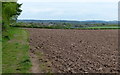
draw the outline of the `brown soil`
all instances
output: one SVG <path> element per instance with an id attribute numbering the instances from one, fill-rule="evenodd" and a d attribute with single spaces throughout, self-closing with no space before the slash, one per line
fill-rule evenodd
<path id="1" fill-rule="evenodd" d="M 114 73 L 119 72 L 118 65 L 118 30 L 73 30 L 55 29 L 36 29 L 28 28 L 30 29 L 26 29 L 30 32 L 30 42 L 31 48 L 30 53 L 32 53 L 31 55 L 33 64 L 33 68 L 32 72 L 42 72 L 38 70 L 40 69 L 38 67 L 37 70 L 35 70 L 38 65 L 44 62 L 48 62 L 49 64 L 50 65 L 46 67 L 51 67 L 51 72 L 56 73 L 96 73 Z M 43 55 L 39 58 L 33 57 L 35 53 L 43 53 Z M 44 56 L 44 59 L 42 58 L 41 57 Z M 44 72 L 46 72 L 45 70 Z"/>

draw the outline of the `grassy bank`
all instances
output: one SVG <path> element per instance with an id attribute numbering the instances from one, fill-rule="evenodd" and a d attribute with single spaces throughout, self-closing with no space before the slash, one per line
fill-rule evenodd
<path id="1" fill-rule="evenodd" d="M 0 75 L 2 72 L 2 34 L 1 31 L 2 33 L 1 29 L 2 30 L 0 26 Z"/>
<path id="2" fill-rule="evenodd" d="M 2 61 L 3 65 L 2 63 L 2 72 L 5 73 L 29 73 L 29 72 L 31 65 L 31 64 L 29 56 L 29 50 L 28 52 L 29 48 L 28 39 L 28 35 L 27 31 L 23 29 L 15 28 L 12 27 L 8 29 L 6 33 L 5 30 L 3 33 L 4 37 L 6 34 L 10 37 L 9 38 L 7 37 L 2 38 L 2 47 L 3 45 L 2 52 L 2 59 L 3 57 Z"/>

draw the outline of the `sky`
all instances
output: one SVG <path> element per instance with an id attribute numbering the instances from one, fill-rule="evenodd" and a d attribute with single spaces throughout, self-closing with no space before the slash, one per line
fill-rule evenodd
<path id="1" fill-rule="evenodd" d="M 43 20 L 76 20 L 80 21 L 89 20 L 105 20 L 107 21 L 118 20 L 118 4 L 119 0 L 18 0 L 18 3 L 23 3 L 22 7 L 21 8 L 23 11 L 19 17 L 18 19 L 26 19 Z"/>

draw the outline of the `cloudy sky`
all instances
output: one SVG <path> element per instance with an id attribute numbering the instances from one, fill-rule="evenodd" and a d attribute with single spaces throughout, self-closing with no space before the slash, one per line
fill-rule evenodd
<path id="1" fill-rule="evenodd" d="M 50 20 L 80 20 L 78 21 L 83 20 L 117 20 L 118 18 L 118 1 L 120 0 L 18 0 L 18 3 L 23 3 L 22 8 L 21 8 L 23 11 L 19 17 L 19 19 L 29 19 Z"/>

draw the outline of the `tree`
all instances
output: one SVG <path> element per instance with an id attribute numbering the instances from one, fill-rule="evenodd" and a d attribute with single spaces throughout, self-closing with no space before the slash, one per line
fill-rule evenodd
<path id="1" fill-rule="evenodd" d="M 17 18 L 20 14 L 22 11 L 20 8 L 22 4 L 18 4 L 17 2 L 2 2 L 2 21 L 3 29 L 5 29 L 9 27 L 10 23 L 15 22 L 16 22 Z"/>
<path id="2" fill-rule="evenodd" d="M 19 16 L 22 11 L 20 8 L 22 4 L 18 4 L 17 2 L 2 2 L 2 31 L 4 32 L 1 32 L 5 34 L 2 34 L 3 39 L 4 38 L 7 38 L 9 41 L 10 37 L 11 36 L 13 35 L 9 32 L 10 26 L 10 24 L 17 21 L 17 17 Z"/>
<path id="3" fill-rule="evenodd" d="M 72 26 L 72 24 L 68 23 L 66 25 L 67 28 L 71 28 Z"/>
<path id="4" fill-rule="evenodd" d="M 102 25 L 107 25 L 104 23 L 102 23 Z"/>

